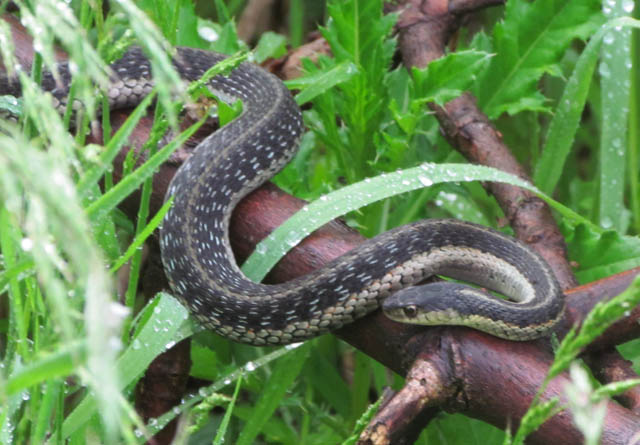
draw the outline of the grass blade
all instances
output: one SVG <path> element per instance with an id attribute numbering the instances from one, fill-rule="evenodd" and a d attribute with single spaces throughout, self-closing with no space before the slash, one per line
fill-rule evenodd
<path id="1" fill-rule="evenodd" d="M 520 178 L 489 167 L 465 164 L 439 164 L 425 163 L 420 166 L 375 177 L 350 185 L 324 196 L 303 208 L 257 245 L 253 253 L 242 266 L 243 272 L 254 281 L 260 281 L 282 256 L 313 231 L 333 219 L 379 200 L 438 183 L 447 182 L 485 181 L 502 182 L 521 187 L 538 194 L 565 216 L 593 227 L 593 224 L 578 215 L 574 212 L 542 194 L 533 186 Z"/>
<path id="2" fill-rule="evenodd" d="M 129 116 L 124 123 L 111 138 L 99 158 L 96 165 L 90 169 L 81 177 L 76 186 L 80 195 L 85 196 L 89 191 L 98 181 L 111 165 L 113 160 L 119 152 L 121 147 L 125 144 L 135 127 L 146 111 L 153 98 L 155 97 L 155 92 L 152 92 L 146 96 Z"/>
<path id="3" fill-rule="evenodd" d="M 253 410 L 251 418 L 247 421 L 236 442 L 236 445 L 248 445 L 252 444 L 259 433 L 262 427 L 269 419 L 279 404 L 289 388 L 302 369 L 308 353 L 309 348 L 308 344 L 302 344 L 289 354 L 278 361 L 271 376 L 265 385 L 265 388 Z"/>
<path id="4" fill-rule="evenodd" d="M 242 383 L 242 378 L 239 378 L 237 381 L 233 396 L 225 412 L 225 414 L 216 433 L 213 443 L 215 445 L 222 445 L 224 442 L 224 437 L 226 433 L 235 405 Z"/>
<path id="5" fill-rule="evenodd" d="M 602 29 L 593 36 L 580 56 L 570 77 L 565 87 L 557 108 L 552 119 L 540 159 L 536 166 L 533 178 L 534 183 L 546 194 L 552 194 L 560 178 L 567 158 L 571 149 L 586 101 L 587 95 L 593 78 L 593 74 L 597 62 L 604 33 Z"/>
<path id="6" fill-rule="evenodd" d="M 86 355 L 86 341 L 79 341 L 58 350 L 53 353 L 18 370 L 8 379 L 6 386 L 6 390 L 9 395 L 13 395 L 17 392 L 46 380 L 67 375 L 69 375 L 78 364 L 84 362 Z"/>
<path id="7" fill-rule="evenodd" d="M 629 93 L 631 64 L 630 51 L 631 30 L 623 27 L 608 30 L 603 37 L 602 56 L 599 67 L 601 90 L 602 112 L 599 173 L 599 222 L 602 227 L 608 229 L 623 230 L 626 218 L 624 200 L 627 119 L 629 110 Z M 609 18 L 627 14 L 623 7 L 627 0 L 618 0 L 604 4 L 602 9 Z"/>
<path id="8" fill-rule="evenodd" d="M 145 227 L 135 238 L 126 251 L 114 264 L 111 268 L 109 272 L 114 273 L 128 261 L 135 253 L 139 249 L 140 249 L 147 239 L 161 223 L 164 217 L 172 205 L 173 199 L 166 201 L 163 205 Z"/>
<path id="9" fill-rule="evenodd" d="M 185 397 L 184 403 L 181 403 L 179 407 L 170 411 L 155 419 L 146 426 L 146 430 L 151 434 L 155 434 L 162 429 L 179 414 L 183 413 L 204 399 L 242 377 L 247 373 L 255 372 L 257 370 L 294 351 L 301 344 L 292 344 L 285 347 L 280 348 L 257 359 L 247 362 L 244 366 L 237 368 L 207 387 L 203 387 L 195 394 Z M 137 443 L 143 444 L 145 439 L 141 436 Z"/>
<path id="10" fill-rule="evenodd" d="M 134 172 L 123 179 L 100 198 L 90 204 L 86 210 L 91 219 L 100 218 L 113 209 L 145 181 L 149 176 L 153 174 L 168 157 L 179 147 L 196 132 L 199 127 L 206 121 L 202 119 L 185 130 L 172 141 L 150 158 Z"/>
<path id="11" fill-rule="evenodd" d="M 140 376 L 155 357 L 162 353 L 179 341 L 194 333 L 194 327 L 188 319 L 188 313 L 185 307 L 172 297 L 161 293 L 151 302 L 147 305 L 140 319 L 146 320 L 129 347 L 122 353 L 117 362 L 117 372 L 120 377 L 119 382 L 119 389 L 121 390 L 128 386 Z M 96 411 L 97 407 L 95 398 L 89 394 L 66 418 L 62 428 L 62 434 L 65 439 L 81 428 L 92 418 Z"/>

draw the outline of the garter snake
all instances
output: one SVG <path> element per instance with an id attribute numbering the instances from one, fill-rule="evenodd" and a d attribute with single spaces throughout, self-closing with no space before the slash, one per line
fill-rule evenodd
<path id="1" fill-rule="evenodd" d="M 207 85 L 220 99 L 242 99 L 243 111 L 240 116 L 202 141 L 174 177 L 166 194 L 175 200 L 161 227 L 160 238 L 163 264 L 173 292 L 184 302 L 200 323 L 233 340 L 259 345 L 297 342 L 341 327 L 383 305 L 386 313 L 393 319 L 428 324 L 467 325 L 511 340 L 527 340 L 546 335 L 562 315 L 564 306 L 562 293 L 547 263 L 519 241 L 488 228 L 455 220 L 425 220 L 396 228 L 366 242 L 314 272 L 283 284 L 267 285 L 249 281 L 236 265 L 229 241 L 229 220 L 234 207 L 246 195 L 276 174 L 295 154 L 303 128 L 300 111 L 289 92 L 279 79 L 251 63 L 243 63 L 228 76 L 216 76 Z M 113 107 L 134 106 L 151 90 L 150 63 L 139 49 L 133 49 L 112 65 L 113 74 L 107 95 Z M 193 49 L 179 48 L 174 59 L 175 67 L 185 81 L 194 81 L 224 56 Z M 57 85 L 50 74 L 43 75 L 43 87 L 52 92 L 59 106 L 65 104 L 70 78 L 68 66 L 61 63 L 59 70 L 63 84 Z M 449 282 L 412 286 L 435 274 L 467 281 L 502 293 L 514 301 L 500 299 L 471 287 Z M 17 94 L 17 83 L 0 78 L 0 94 Z"/>

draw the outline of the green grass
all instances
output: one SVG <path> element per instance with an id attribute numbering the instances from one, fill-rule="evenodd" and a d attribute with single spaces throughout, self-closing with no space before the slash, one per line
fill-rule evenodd
<path id="1" fill-rule="evenodd" d="M 196 16 L 192 1 L 117 1 L 104 17 L 101 2 L 20 2 L 23 22 L 34 36 L 39 50 L 31 73 L 20 73 L 24 94 L 20 102 L 0 97 L 0 107 L 20 116 L 18 123 L 0 120 L 0 285 L 3 297 L 0 307 L 0 444 L 44 443 L 141 443 L 170 420 L 181 415 L 188 443 L 351 443 L 371 413 L 370 406 L 386 386 L 400 387 L 402 379 L 371 359 L 329 335 L 289 348 L 257 348 L 231 343 L 196 326 L 180 303 L 162 292 L 145 304 L 138 293 L 142 262 L 141 246 L 161 221 L 162 214 L 148 215 L 152 174 L 200 126 L 198 122 L 164 146 L 158 146 L 166 130 L 176 124 L 180 103 L 196 90 L 179 83 L 167 55 L 171 45 L 192 46 L 246 56 L 247 45 L 237 39 L 233 18 L 242 11 L 243 1 L 213 2 L 216 21 Z M 305 77 L 287 82 L 304 106 L 307 131 L 299 154 L 276 179 L 278 186 L 313 202 L 290 222 L 304 236 L 324 221 L 345 213 L 348 222 L 370 236 L 421 217 L 453 217 L 494 226 L 503 213 L 478 181 L 497 180 L 529 187 L 549 202 L 565 236 L 578 278 L 582 284 L 640 265 L 640 202 L 637 128 L 639 68 L 625 31 L 638 27 L 638 22 L 614 17 L 627 14 L 625 3 L 604 15 L 597 1 L 509 0 L 495 24 L 487 15 L 484 30 L 459 41 L 457 50 L 422 70 L 409 71 L 392 63 L 397 43 L 390 35 L 396 17 L 381 14 L 381 0 L 329 1 L 322 31 L 335 56 L 304 62 Z M 519 158 L 533 174 L 533 185 L 487 168 L 468 165 L 440 136 L 436 120 L 426 110 L 426 102 L 442 103 L 470 89 Z M 134 41 L 151 54 L 157 85 L 152 96 L 134 110 L 123 126 L 100 147 L 84 143 L 91 115 L 105 103 L 93 86 L 106 84 L 106 63 L 116 58 Z M 144 425 L 133 409 L 134 386 L 154 358 L 184 338 L 192 338 L 192 375 L 205 384 L 173 409 Z M 565 406 L 553 402 L 535 405 L 512 438 L 487 424 L 459 415 L 438 417 L 425 431 L 417 443 L 518 443 L 545 418 Z M 60 43 L 77 66 L 71 94 L 88 106 L 70 134 L 72 112 L 60 116 L 37 87 L 42 71 L 54 68 L 53 41 Z M 570 367 L 580 350 L 639 300 L 638 281 L 626 293 L 595 309 L 579 333 L 569 334 L 559 347 L 550 377 Z M 136 168 L 128 158 L 125 179 L 114 185 L 111 176 L 113 160 L 154 97 L 157 103 L 147 162 Z M 253 52 L 256 61 L 284 54 L 287 42 L 298 45 L 308 31 L 300 19 L 318 8 L 314 1 L 291 1 L 290 36 L 266 33 Z M 636 381 L 592 388 L 573 365 L 574 394 L 590 393 L 592 408 Z M 137 220 L 131 221 L 116 207 L 135 190 L 143 190 Z M 6 66 L 15 67 L 7 27 L 0 21 L 0 51 Z M 122 300 L 115 291 L 115 275 L 128 261 L 130 278 Z M 276 245 L 257 250 L 279 256 L 297 240 L 275 234 Z M 271 266 L 258 254 L 249 274 L 258 278 Z M 640 345 L 633 343 L 624 346 L 625 355 L 638 362 Z M 590 432 L 589 443 L 597 443 L 598 422 L 594 421 Z M 353 377 L 346 379 L 340 370 L 350 361 Z M 109 115 L 102 116 L 101 126 L 110 129 Z M 577 419 L 585 415 L 577 405 L 572 407 Z M 213 31 L 220 37 L 213 42 L 206 39 Z"/>

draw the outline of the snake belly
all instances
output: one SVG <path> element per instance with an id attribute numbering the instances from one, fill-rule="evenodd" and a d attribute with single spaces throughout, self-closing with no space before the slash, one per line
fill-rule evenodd
<path id="1" fill-rule="evenodd" d="M 160 237 L 162 259 L 172 290 L 201 324 L 230 339 L 256 345 L 284 344 L 301 341 L 337 329 L 375 310 L 394 292 L 409 293 L 410 311 L 395 302 L 388 305 L 388 313 L 393 319 L 431 324 L 457 324 L 470 326 L 507 339 L 526 340 L 546 335 L 562 316 L 564 305 L 563 295 L 553 274 L 545 261 L 519 241 L 482 226 L 454 220 L 424 220 L 388 231 L 364 243 L 312 273 L 285 283 L 274 285 L 255 283 L 244 276 L 235 261 L 229 239 L 229 224 L 232 211 L 242 198 L 275 175 L 294 155 L 303 130 L 301 112 L 287 89 L 278 78 L 250 63 L 243 63 L 227 76 L 215 76 L 207 85 L 222 100 L 242 100 L 242 115 L 204 139 L 174 176 L 166 195 L 175 199 L 161 226 Z M 129 107 L 139 102 L 152 88 L 150 63 L 139 49 L 133 49 L 112 65 L 113 74 L 107 95 L 113 107 Z M 469 287 L 454 289 L 439 283 L 434 301 L 418 308 L 420 316 L 415 316 L 415 295 L 422 287 L 410 287 L 436 274 L 467 281 L 501 292 L 516 301 L 501 300 Z M 194 81 L 225 56 L 195 49 L 177 48 L 174 64 L 183 80 Z M 48 73 L 43 76 L 43 87 L 51 92 L 60 106 L 65 105 L 70 71 L 65 63 L 58 68 L 64 82 L 60 87 Z M 16 94 L 16 83 L 0 78 L 0 94 Z"/>

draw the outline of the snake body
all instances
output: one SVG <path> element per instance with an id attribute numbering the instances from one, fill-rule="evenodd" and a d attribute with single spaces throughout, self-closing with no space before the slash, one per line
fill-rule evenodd
<path id="1" fill-rule="evenodd" d="M 229 220 L 234 207 L 246 195 L 276 174 L 294 156 L 303 128 L 301 114 L 290 93 L 279 79 L 251 63 L 243 63 L 228 76 L 216 76 L 207 84 L 213 93 L 225 100 L 242 99 L 243 111 L 240 116 L 202 141 L 174 177 L 166 194 L 175 201 L 163 222 L 160 234 L 162 260 L 173 291 L 203 325 L 230 339 L 255 345 L 282 344 L 300 341 L 337 329 L 369 313 L 384 304 L 386 313 L 393 319 L 430 324 L 467 325 L 511 340 L 526 340 L 546 335 L 562 315 L 564 305 L 562 293 L 547 263 L 519 241 L 482 226 L 454 220 L 426 220 L 396 228 L 366 242 L 314 272 L 283 284 L 269 285 L 252 282 L 243 275 L 236 263 L 229 243 Z M 139 49 L 133 49 L 113 65 L 112 85 L 107 93 L 113 106 L 134 106 L 152 87 L 149 62 Z M 174 64 L 181 77 L 187 81 L 199 79 L 205 71 L 225 56 L 181 47 L 176 53 Z M 504 300 L 467 286 L 445 282 L 412 287 L 436 273 L 469 282 L 506 294 L 515 301 Z M 48 74 L 44 76 L 43 87 L 51 91 L 58 102 L 64 104 L 68 89 L 68 68 L 63 63 L 59 69 L 65 85 L 58 86 Z M 0 93 L 15 92 L 16 84 L 0 79 Z"/>

